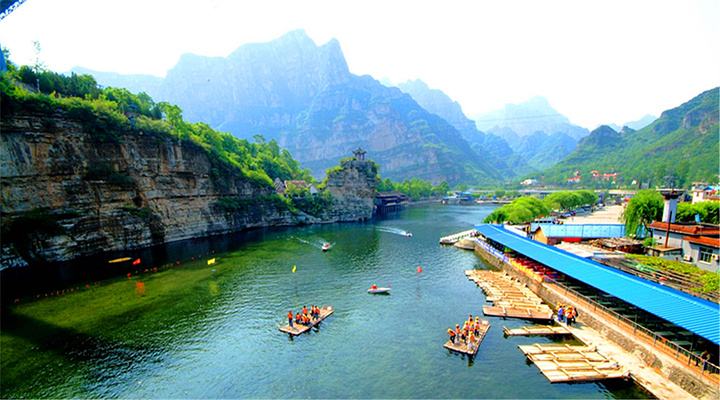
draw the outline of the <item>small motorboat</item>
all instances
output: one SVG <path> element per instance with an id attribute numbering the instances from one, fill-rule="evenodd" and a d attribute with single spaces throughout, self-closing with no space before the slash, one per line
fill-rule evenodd
<path id="1" fill-rule="evenodd" d="M 328 251 L 331 247 L 331 243 L 327 242 L 326 242 L 322 244 L 321 250 L 324 252 Z"/>
<path id="2" fill-rule="evenodd" d="M 386 287 L 377 287 L 376 285 L 372 285 L 368 290 L 368 293 L 373 294 L 389 294 L 391 289 L 392 288 Z"/>

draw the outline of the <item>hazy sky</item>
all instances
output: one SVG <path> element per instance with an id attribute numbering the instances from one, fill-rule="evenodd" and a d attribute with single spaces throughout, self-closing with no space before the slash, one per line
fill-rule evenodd
<path id="1" fill-rule="evenodd" d="M 703 91 L 720 85 L 720 1 L 609 1 L 388 1 L 296 1 L 233 1 L 135 0 L 113 1 L 81 0 L 29 0 L 0 22 L 0 44 L 11 51 L 11 60 L 21 65 L 34 63 L 33 40 L 41 42 L 40 58 L 51 70 L 63 72 L 75 66 L 105 71 L 164 75 L 184 52 L 210 56 L 226 56 L 243 43 L 268 41 L 300 27 L 320 45 L 332 38 L 338 38 L 352 72 L 397 82 L 419 78 L 458 101 L 468 116 L 500 108 L 507 103 L 518 103 L 538 95 L 545 96 L 553 106 L 575 123 L 592 129 L 602 123 L 623 123 L 679 105 Z"/>

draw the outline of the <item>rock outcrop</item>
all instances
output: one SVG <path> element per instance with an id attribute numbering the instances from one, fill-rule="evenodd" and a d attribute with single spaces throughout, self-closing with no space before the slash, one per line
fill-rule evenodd
<path id="1" fill-rule="evenodd" d="M 213 157 L 200 145 L 160 134 L 133 130 L 118 132 L 91 132 L 82 122 L 71 117 L 65 111 L 57 110 L 50 115 L 32 112 L 4 113 L 0 124 L 0 190 L 2 205 L 1 267 L 20 266 L 26 263 L 57 262 L 108 251 L 141 248 L 157 244 L 236 231 L 256 227 L 361 220 L 371 217 L 375 185 L 375 163 L 361 161 L 345 163 L 329 180 L 329 190 L 336 197 L 331 208 L 317 217 L 291 208 L 269 187 L 248 179 L 237 170 Z"/>
<path id="2" fill-rule="evenodd" d="M 340 220 L 366 220 L 371 218 L 373 212 L 377 171 L 377 167 L 374 162 L 354 159 L 341 161 L 340 167 L 328 173 L 326 188 L 332 195 L 333 205 L 330 214 L 330 218 Z"/>

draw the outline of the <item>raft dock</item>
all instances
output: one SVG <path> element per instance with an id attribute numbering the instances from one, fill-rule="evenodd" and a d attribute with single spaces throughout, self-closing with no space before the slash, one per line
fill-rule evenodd
<path id="1" fill-rule="evenodd" d="M 567 328 L 563 326 L 550 326 L 538 325 L 536 326 L 528 326 L 517 328 L 510 329 L 512 328 L 503 327 L 503 331 L 506 336 L 540 336 L 563 335 L 572 335 L 572 332 Z"/>
<path id="2" fill-rule="evenodd" d="M 594 347 L 551 344 L 534 344 L 532 345 L 522 345 L 518 346 L 521 350 L 541 371 L 551 383 L 564 382 L 591 381 L 618 378 L 629 378 L 629 372 L 619 364 L 599 353 Z"/>
<path id="3" fill-rule="evenodd" d="M 469 270 L 464 272 L 468 279 L 476 283 L 486 294 L 486 300 L 494 304 L 482 306 L 484 315 L 529 319 L 534 320 L 552 320 L 553 312 L 538 296 L 525 286 L 521 286 L 507 275 L 502 273 L 486 270 Z"/>
<path id="4" fill-rule="evenodd" d="M 309 330 L 317 325 L 330 315 L 333 314 L 334 310 L 332 306 L 322 306 L 320 309 L 320 314 L 318 318 L 311 321 L 310 325 L 303 325 L 295 323 L 293 327 L 286 325 L 279 328 L 280 331 L 291 335 L 292 336 L 297 336 L 309 331 Z"/>
<path id="5" fill-rule="evenodd" d="M 482 320 L 481 327 L 479 334 L 475 341 L 472 343 L 472 347 L 464 343 L 460 343 L 460 339 L 458 337 L 456 344 L 449 340 L 445 343 L 443 347 L 452 351 L 469 355 L 473 356 L 477 353 L 479 346 L 483 340 L 486 334 L 490 327 L 489 321 Z"/>
<path id="6" fill-rule="evenodd" d="M 469 230 L 450 235 L 446 236 L 440 238 L 439 243 L 446 245 L 452 245 L 461 240 L 462 239 L 474 236 L 477 234 L 477 231 L 474 229 Z"/>

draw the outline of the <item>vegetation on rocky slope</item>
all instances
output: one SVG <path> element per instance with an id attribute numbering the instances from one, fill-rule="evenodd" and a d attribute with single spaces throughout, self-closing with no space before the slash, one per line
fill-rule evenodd
<path id="1" fill-rule="evenodd" d="M 259 185 L 271 186 L 274 178 L 313 180 L 308 171 L 303 169 L 287 150 L 280 148 L 275 140 L 267 141 L 261 136 L 255 136 L 254 142 L 237 138 L 228 133 L 219 132 L 202 123 L 190 123 L 184 120 L 181 108 L 164 102 L 156 103 L 145 93 L 134 94 L 125 89 L 99 87 L 92 76 L 72 74 L 67 76 L 48 71 L 36 71 L 26 66 L 18 68 L 11 66 L 0 78 L 0 92 L 2 96 L 2 114 L 7 115 L 20 109 L 51 114 L 57 110 L 64 110 L 71 117 L 80 121 L 87 130 L 102 140 L 122 141 L 122 132 L 151 132 L 193 142 L 206 149 L 213 159 L 230 165 L 247 178 Z"/>
<path id="2" fill-rule="evenodd" d="M 581 174 L 580 184 L 587 186 L 601 186 L 609 181 L 600 179 L 595 181 L 591 177 L 593 169 L 601 173 L 618 173 L 617 184 L 628 186 L 634 181 L 638 184 L 642 182 L 651 187 L 667 185 L 666 180 L 672 178 L 675 187 L 686 187 L 693 181 L 699 180 L 713 182 L 717 180 L 720 164 L 718 157 L 720 150 L 718 115 L 717 109 L 719 88 L 714 88 L 703 93 L 675 108 L 665 111 L 656 121 L 644 128 L 637 131 L 617 132 L 606 126 L 600 127 L 581 140 L 576 150 L 561 162 L 544 173 L 544 182 L 563 183 L 577 171 Z"/>

